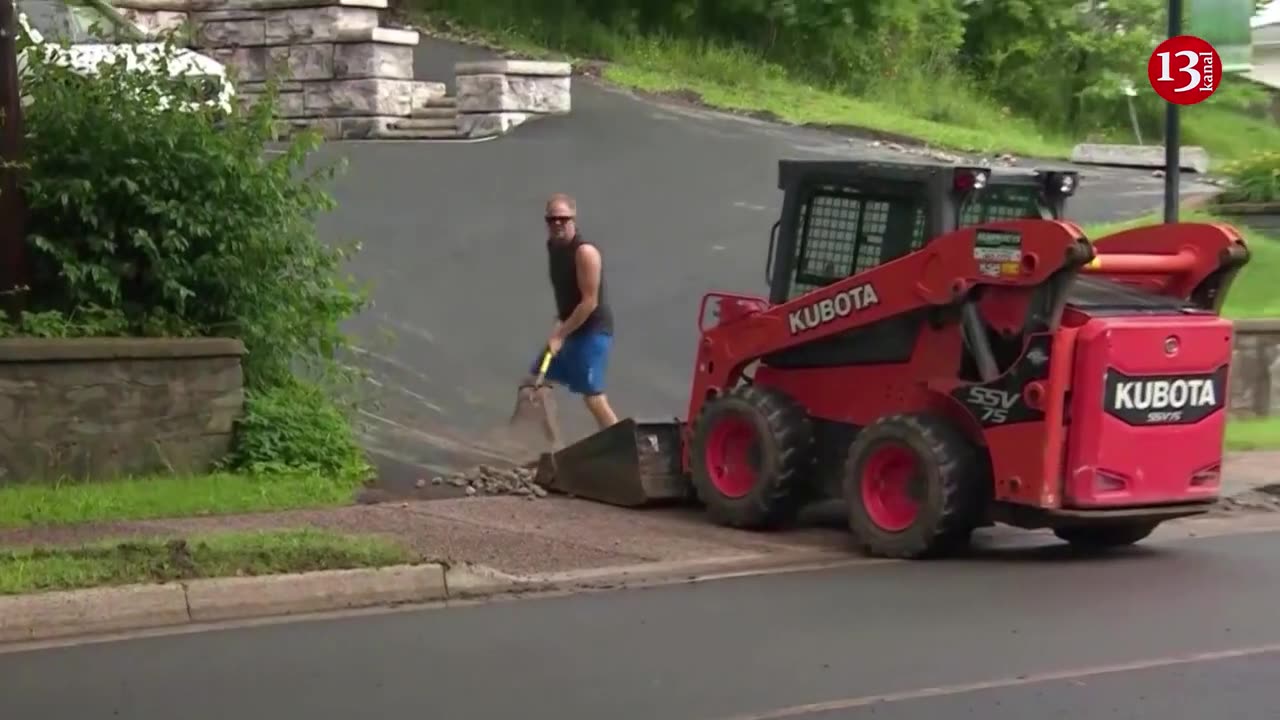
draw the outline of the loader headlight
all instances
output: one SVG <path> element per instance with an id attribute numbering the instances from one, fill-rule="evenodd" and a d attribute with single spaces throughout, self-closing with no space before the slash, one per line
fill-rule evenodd
<path id="1" fill-rule="evenodd" d="M 1071 171 L 1054 171 L 1043 174 L 1042 180 L 1046 193 L 1052 196 L 1060 195 L 1067 196 L 1073 195 L 1078 185 L 1078 173 Z"/>

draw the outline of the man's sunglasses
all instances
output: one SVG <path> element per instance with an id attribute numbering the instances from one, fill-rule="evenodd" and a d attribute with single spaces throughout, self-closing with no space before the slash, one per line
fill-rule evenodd
<path id="1" fill-rule="evenodd" d="M 557 216 L 549 215 L 544 217 L 547 224 L 554 224 L 567 223 L 575 219 L 573 216 Z"/>

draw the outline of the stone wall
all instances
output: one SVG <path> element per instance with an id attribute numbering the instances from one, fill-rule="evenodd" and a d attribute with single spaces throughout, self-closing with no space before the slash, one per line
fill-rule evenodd
<path id="1" fill-rule="evenodd" d="M 286 128 L 317 128 L 330 139 L 417 138 L 422 139 L 469 139 L 499 135 L 534 117 L 569 112 L 569 65 L 527 61 L 512 63 L 465 63 L 478 67 L 460 70 L 458 98 L 446 97 L 445 83 L 415 79 L 413 53 L 420 39 L 416 30 L 380 26 L 382 14 L 388 7 L 388 0 L 115 0 L 122 12 L 140 25 L 160 32 L 181 29 L 188 34 L 190 47 L 229 66 L 243 103 L 260 97 L 270 76 L 279 81 L 279 106 Z"/>
<path id="2" fill-rule="evenodd" d="M 1243 417 L 1267 416 L 1280 409 L 1280 319 L 1235 320 L 1235 344 L 1231 369 L 1231 379 L 1230 408 L 1233 415 Z"/>
<path id="3" fill-rule="evenodd" d="M 229 452 L 233 424 L 243 409 L 241 358 L 245 350 L 239 341 L 224 339 L 0 339 L 0 484 L 57 479 L 61 477 L 95 480 L 157 472 L 202 472 Z"/>

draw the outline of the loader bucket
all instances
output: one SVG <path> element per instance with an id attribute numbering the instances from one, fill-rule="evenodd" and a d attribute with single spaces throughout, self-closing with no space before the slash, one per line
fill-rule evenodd
<path id="1" fill-rule="evenodd" d="M 677 420 L 658 422 L 646 422 L 627 418 L 606 429 L 586 437 L 556 452 L 542 454 L 534 481 L 551 491 L 624 507 L 691 501 L 694 497 L 691 485 L 681 469 L 681 422 Z"/>

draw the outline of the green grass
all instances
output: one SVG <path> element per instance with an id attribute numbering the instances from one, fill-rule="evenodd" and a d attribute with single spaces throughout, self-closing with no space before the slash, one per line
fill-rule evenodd
<path id="1" fill-rule="evenodd" d="M 351 502 L 359 480 L 303 475 L 256 476 L 215 472 L 207 475 L 134 478 L 94 483 L 16 484 L 0 487 L 0 528 L 39 525 L 55 525 L 286 510 L 297 508 L 341 505 Z"/>
<path id="2" fill-rule="evenodd" d="M 1212 167 L 1216 169 L 1229 162 L 1247 158 L 1265 150 L 1280 147 L 1280 124 L 1247 116 L 1223 108 L 1205 105 L 1183 108 L 1184 144 L 1201 146 L 1209 153 Z"/>
<path id="3" fill-rule="evenodd" d="M 586 58 L 552 50 L 530 41 L 527 30 L 476 30 L 503 26 L 497 21 L 480 19 L 463 35 L 531 57 L 572 61 L 607 58 L 604 79 L 624 87 L 651 93 L 694 92 L 709 106 L 730 111 L 770 114 L 788 123 L 864 129 L 917 140 L 940 147 L 971 152 L 1004 152 L 1045 157 L 1068 157 L 1072 141 L 1041 132 L 1033 123 L 1013 116 L 994 103 L 978 98 L 958 77 L 947 77 L 928 85 L 903 79 L 862 99 L 821 89 L 790 79 L 785 69 L 741 48 L 668 37 L 623 37 L 598 25 L 572 26 L 557 30 L 561 34 L 573 34 L 575 45 L 592 49 Z M 444 32 L 440 16 L 418 15 L 416 22 L 437 32 Z"/>
<path id="4" fill-rule="evenodd" d="M 860 97 L 824 90 L 795 80 L 782 68 L 743 48 L 670 37 L 626 37 L 595 23 L 566 21 L 563 27 L 547 28 L 512 23 L 500 13 L 477 5 L 465 10 L 466 38 L 479 40 L 532 57 L 563 60 L 606 59 L 603 78 L 620 86 L 651 93 L 695 93 L 709 106 L 732 111 L 768 114 L 792 124 L 857 128 L 913 139 L 937 147 L 967 152 L 1000 153 L 1043 158 L 1067 158 L 1077 139 L 1047 132 L 980 94 L 954 72 L 924 79 L 908 76 L 885 84 Z M 1183 108 L 1184 143 L 1205 147 L 1214 166 L 1251 155 L 1261 148 L 1280 146 L 1280 126 L 1220 107 L 1206 105 Z M 454 25 L 440 16 L 419 13 L 414 20 L 437 32 L 452 32 Z M 584 58 L 549 49 L 532 38 L 544 36 L 546 43 L 584 48 Z M 1117 132 L 1111 142 L 1136 143 L 1129 132 Z"/>
<path id="5" fill-rule="evenodd" d="M 905 81 L 861 98 L 824 90 L 789 79 L 781 67 L 771 65 L 745 51 L 675 40 L 635 39 L 620 42 L 612 64 L 605 69 L 604 78 L 623 86 L 649 92 L 692 91 L 707 105 L 727 110 L 768 113 L 788 123 L 858 128 L 921 140 L 932 145 L 970 152 L 1000 152 L 1049 157 L 1067 157 L 1072 143 L 1065 138 L 1045 135 L 1031 123 L 1004 113 L 1002 109 L 965 91 L 955 77 L 933 86 Z"/>
<path id="6" fill-rule="evenodd" d="M 1238 228 L 1248 244 L 1251 255 L 1249 262 L 1237 276 L 1228 292 L 1223 314 L 1234 319 L 1280 317 L 1280 294 L 1276 290 L 1276 283 L 1265 278 L 1280 275 L 1280 239 L 1270 238 L 1249 230 L 1230 220 L 1201 211 L 1182 210 L 1179 219 L 1185 222 L 1212 222 L 1229 224 Z M 1162 215 L 1150 214 L 1121 222 L 1088 226 L 1084 229 L 1089 238 L 1096 240 L 1107 234 L 1138 225 L 1162 222 Z"/>
<path id="7" fill-rule="evenodd" d="M 232 533 L 173 540 L 156 539 L 98 543 L 77 547 L 0 550 L 0 595 L 232 576 L 258 575 L 383 566 L 413 562 L 416 558 L 409 550 L 381 538 L 342 535 L 306 529 L 298 530 Z"/>
<path id="8" fill-rule="evenodd" d="M 1225 444 L 1227 450 L 1238 451 L 1280 450 L 1280 417 L 1269 417 L 1265 418 L 1232 419 L 1227 422 Z"/>

